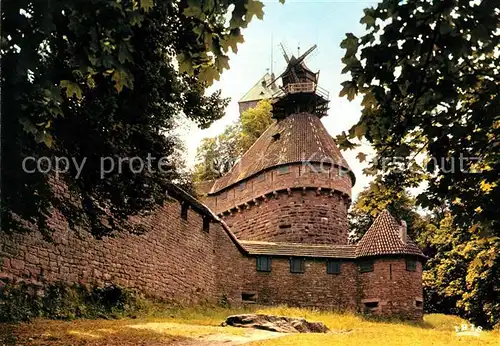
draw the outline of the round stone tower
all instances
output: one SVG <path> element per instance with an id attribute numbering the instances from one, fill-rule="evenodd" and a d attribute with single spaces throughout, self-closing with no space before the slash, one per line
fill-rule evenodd
<path id="1" fill-rule="evenodd" d="M 347 244 L 348 234 L 347 211 L 351 201 L 351 189 L 355 181 L 355 177 L 332 138 L 325 129 L 320 119 L 328 111 L 328 93 L 317 86 L 319 74 L 311 71 L 306 67 L 303 61 L 314 47 L 298 58 L 284 56 L 289 64 L 281 77 L 283 82 L 278 93 L 273 96 L 273 116 L 276 120 L 261 136 L 228 173 L 214 183 L 206 202 L 228 225 L 239 239 L 246 240 L 319 244 Z"/>

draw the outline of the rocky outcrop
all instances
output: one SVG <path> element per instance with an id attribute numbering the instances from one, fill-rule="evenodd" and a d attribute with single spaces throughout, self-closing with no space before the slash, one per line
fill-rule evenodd
<path id="1" fill-rule="evenodd" d="M 225 326 L 229 326 L 260 329 L 283 333 L 326 333 L 330 331 L 322 322 L 311 322 L 301 318 L 296 318 L 290 317 L 259 314 L 241 314 L 239 315 L 235 315 L 229 316 L 223 324 Z"/>

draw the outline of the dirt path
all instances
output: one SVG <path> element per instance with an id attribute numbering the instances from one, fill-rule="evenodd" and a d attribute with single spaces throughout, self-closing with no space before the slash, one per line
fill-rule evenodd
<path id="1" fill-rule="evenodd" d="M 24 323 L 17 325 L 0 325 L 0 345 L 47 346 L 135 346 L 225 346 L 242 345 L 255 341 L 275 338 L 287 335 L 283 333 L 279 333 L 262 330 L 197 324 L 189 324 L 169 322 L 154 322 L 135 320 L 118 320 L 114 321 L 98 320 L 81 320 L 69 322 L 43 320 L 39 320 L 32 323 Z"/>
<path id="2" fill-rule="evenodd" d="M 230 327 L 201 326 L 199 325 L 189 325 L 177 323 L 150 323 L 140 326 L 140 328 L 151 329 L 157 330 L 161 329 L 169 333 L 175 333 L 175 331 L 181 329 L 185 332 L 189 333 L 190 329 L 194 334 L 201 328 L 203 328 L 205 334 L 189 340 L 183 341 L 176 341 L 169 343 L 169 345 L 176 346 L 199 346 L 203 345 L 214 346 L 224 346 L 241 345 L 255 341 L 277 338 L 287 335 L 286 333 L 280 333 L 256 329 L 246 329 Z M 139 328 L 138 326 L 132 326 L 132 328 Z"/>

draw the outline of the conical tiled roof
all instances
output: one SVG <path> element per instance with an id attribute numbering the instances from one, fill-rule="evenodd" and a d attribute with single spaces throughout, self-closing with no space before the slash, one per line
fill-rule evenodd
<path id="1" fill-rule="evenodd" d="M 357 245 L 356 253 L 356 257 L 385 255 L 404 254 L 415 255 L 425 257 L 421 250 L 412 240 L 406 237 L 406 243 L 400 238 L 399 233 L 401 227 L 387 209 L 381 212 Z"/>
<path id="2" fill-rule="evenodd" d="M 354 175 L 331 136 L 327 132 L 320 119 L 315 115 L 307 113 L 292 114 L 284 119 L 273 123 L 259 138 L 243 156 L 239 162 L 223 177 L 216 181 L 210 193 L 215 193 L 240 181 L 269 168 L 285 164 L 300 162 L 315 162 L 334 163 L 349 171 L 354 185 Z"/>

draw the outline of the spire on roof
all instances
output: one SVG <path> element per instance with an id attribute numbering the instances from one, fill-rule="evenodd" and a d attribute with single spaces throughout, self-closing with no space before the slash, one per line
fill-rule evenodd
<path id="1" fill-rule="evenodd" d="M 399 224 L 386 208 L 377 217 L 373 223 L 357 245 L 356 257 L 400 254 L 416 255 L 418 256 L 425 257 L 425 256 L 416 244 L 406 235 L 406 224 Z"/>

